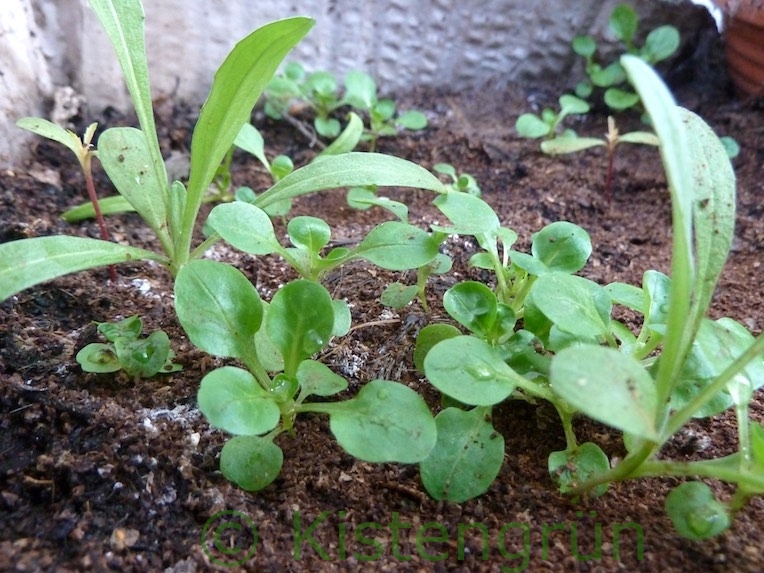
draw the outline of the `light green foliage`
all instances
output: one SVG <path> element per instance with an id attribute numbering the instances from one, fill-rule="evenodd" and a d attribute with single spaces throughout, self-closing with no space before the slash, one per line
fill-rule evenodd
<path id="1" fill-rule="evenodd" d="M 158 373 L 168 373 L 180 370 L 180 366 L 172 363 L 174 354 L 170 348 L 170 342 L 166 332 L 159 330 L 152 332 L 147 338 L 141 339 L 142 320 L 136 315 L 114 323 L 105 322 L 98 324 L 98 331 L 110 342 L 88 344 L 77 353 L 76 359 L 84 371 L 96 373 L 110 373 L 122 370 L 131 377 L 150 377 Z"/>
<path id="2" fill-rule="evenodd" d="M 458 174 L 453 165 L 446 163 L 437 163 L 432 169 L 437 173 L 447 176 L 450 180 L 450 188 L 454 190 L 467 193 L 480 197 L 482 192 L 476 180 L 472 175 L 465 173 Z"/>
<path id="3" fill-rule="evenodd" d="M 646 476 L 696 476 L 721 479 L 737 487 L 729 504 L 719 503 L 705 484 L 685 483 L 667 497 L 666 509 L 680 534 L 696 540 L 720 534 L 730 525 L 730 516 L 752 496 L 764 494 L 762 429 L 750 421 L 749 404 L 754 391 L 764 385 L 764 337 L 754 338 L 745 328 L 730 319 L 708 320 L 705 316 L 731 245 L 735 204 L 734 176 L 722 142 L 698 116 L 677 106 L 656 73 L 638 56 L 624 56 L 620 63 L 652 119 L 657 138 L 672 198 L 673 228 L 673 257 L 670 277 L 654 271 L 645 271 L 641 287 L 615 283 L 604 286 L 574 274 L 583 268 L 592 250 L 587 233 L 570 223 L 555 222 L 534 235 L 530 254 L 511 250 L 517 234 L 503 228 L 480 199 L 462 194 L 441 196 L 436 201 L 452 225 L 435 227 L 437 231 L 473 235 L 482 249 L 471 258 L 472 265 L 495 272 L 494 286 L 468 281 L 455 284 L 444 294 L 443 308 L 467 334 L 443 324 L 423 330 L 415 354 L 416 364 L 448 401 L 457 403 L 438 416 L 439 444 L 420 465 L 424 485 L 435 498 L 461 501 L 479 494 L 488 486 L 474 476 L 496 476 L 495 461 L 475 455 L 467 444 L 480 432 L 465 420 L 489 419 L 493 407 L 506 399 L 545 400 L 552 403 L 560 416 L 568 447 L 549 456 L 549 471 L 562 491 L 574 496 L 603 494 L 609 483 Z M 733 406 L 737 420 L 739 452 L 722 458 L 692 462 L 668 460 L 658 456 L 664 444 L 692 418 L 712 416 Z M 595 443 L 578 444 L 572 422 L 576 415 L 587 416 L 622 432 L 628 455 L 613 467 L 605 452 Z M 640 330 L 635 334 L 613 317 L 613 306 L 622 305 L 644 316 Z M 628 21 L 619 22 L 619 33 L 628 38 L 634 34 Z M 475 479 L 474 489 L 465 486 Z"/>
<path id="4" fill-rule="evenodd" d="M 366 116 L 368 122 L 361 140 L 370 142 L 370 150 L 374 151 L 378 138 L 396 135 L 400 129 L 416 131 L 427 127 L 427 117 L 421 112 L 413 109 L 399 114 L 394 100 L 379 97 L 375 80 L 367 73 L 360 71 L 350 71 L 345 75 L 343 87 L 331 72 L 322 71 L 307 73 L 298 62 L 291 62 L 284 67 L 281 74 L 273 79 L 266 88 L 265 113 L 273 119 L 291 118 L 294 122 L 293 116 L 304 107 L 310 108 L 314 114 L 313 127 L 320 136 L 331 139 L 337 138 L 341 130 L 341 123 L 332 115 L 341 108 L 348 107 Z"/>
<path id="5" fill-rule="evenodd" d="M 578 83 L 575 91 L 577 96 L 588 101 L 597 89 L 604 90 L 603 97 L 604 103 L 612 110 L 619 111 L 635 107 L 641 102 L 639 96 L 628 88 L 626 73 L 619 60 L 604 64 L 597 61 L 596 55 L 598 47 L 596 41 L 591 36 L 578 36 L 572 42 L 572 50 L 584 59 L 587 78 Z M 672 26 L 661 26 L 654 29 L 647 35 L 642 46 L 636 45 L 635 38 L 639 23 L 637 15 L 633 8 L 626 4 L 619 4 L 614 8 L 609 20 L 609 27 L 612 34 L 624 46 L 624 53 L 639 57 L 648 64 L 653 65 L 666 59 L 673 55 L 679 47 L 680 39 L 678 30 Z"/>
<path id="6" fill-rule="evenodd" d="M 267 308 L 262 304 L 256 290 L 241 272 L 223 263 L 200 260 L 187 264 L 179 273 L 175 285 L 176 308 L 179 320 L 194 344 L 213 355 L 237 357 L 247 368 L 225 366 L 205 374 L 198 395 L 199 407 L 211 424 L 233 435 L 221 453 L 221 472 L 244 489 L 257 490 L 264 488 L 276 478 L 283 462 L 283 452 L 273 441 L 279 434 L 293 429 L 295 417 L 304 411 L 329 414 L 331 429 L 341 446 L 351 454 L 365 461 L 415 463 L 425 458 L 436 443 L 436 424 L 423 399 L 411 389 L 392 381 L 378 380 L 366 384 L 356 397 L 343 401 L 306 402 L 309 396 L 331 397 L 347 388 L 347 381 L 311 357 L 327 346 L 335 330 L 336 307 L 327 290 L 316 282 L 300 279 L 288 283 L 276 293 Z M 329 240 L 324 221 L 306 217 L 289 226 L 289 232 L 293 242 L 310 253 Z M 277 352 L 280 360 L 268 359 L 271 364 L 281 365 L 277 371 L 268 371 L 263 354 Z"/>

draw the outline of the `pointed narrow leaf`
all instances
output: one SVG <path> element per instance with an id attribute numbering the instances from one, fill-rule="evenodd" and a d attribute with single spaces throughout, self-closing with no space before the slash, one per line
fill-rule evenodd
<path id="1" fill-rule="evenodd" d="M 314 23 L 311 19 L 296 17 L 273 22 L 260 28 L 239 42 L 230 53 L 216 73 L 209 95 L 201 110 L 199 119 L 193 133 L 191 164 L 189 183 L 189 203 L 197 206 L 213 177 L 224 156 L 228 152 L 241 128 L 248 120 L 255 103 L 285 56 L 308 32 Z"/>
<path id="2" fill-rule="evenodd" d="M 653 441 L 658 441 L 656 422 L 658 406 L 654 382 L 642 365 L 631 357 L 611 348 L 589 345 L 578 345 L 565 348 L 554 357 L 551 364 L 550 379 L 553 391 L 566 402 L 592 418 L 628 433 Z"/>
<path id="3" fill-rule="evenodd" d="M 406 160 L 382 154 L 374 153 L 351 152 L 333 156 L 329 156 L 296 170 L 279 181 L 267 191 L 258 197 L 255 204 L 263 208 L 275 202 L 326 189 L 371 185 L 409 187 L 425 189 L 440 193 L 446 193 L 445 185 L 431 173 L 420 166 Z"/>
<path id="4" fill-rule="evenodd" d="M 128 201 L 144 220 L 164 242 L 169 242 L 167 227 L 166 191 L 168 186 L 166 178 L 158 180 L 156 171 L 152 169 L 152 156 L 143 133 L 137 129 L 129 127 L 107 129 L 98 139 L 99 158 L 107 174 L 121 195 Z"/>
<path id="5" fill-rule="evenodd" d="M 0 244 L 0 300 L 4 300 L 10 296 L 29 287 L 70 273 L 106 265 L 139 260 L 152 260 L 165 263 L 164 257 L 152 252 L 97 239 L 63 236 L 48 236 L 17 240 Z"/>
<path id="6" fill-rule="evenodd" d="M 140 0 L 89 0 L 90 4 L 107 34 L 120 64 L 125 82 L 129 92 L 141 127 L 141 131 L 150 160 L 148 166 L 152 178 L 160 184 L 163 192 L 161 197 L 154 198 L 158 201 L 162 199 L 168 186 L 166 169 L 161 153 L 156 133 L 145 43 L 144 11 Z"/>

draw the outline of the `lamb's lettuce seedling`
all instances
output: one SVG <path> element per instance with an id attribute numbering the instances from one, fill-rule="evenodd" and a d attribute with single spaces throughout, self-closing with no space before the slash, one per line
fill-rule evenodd
<path id="1" fill-rule="evenodd" d="M 426 458 L 436 441 L 436 425 L 425 402 L 416 392 L 401 384 L 385 380 L 375 380 L 365 385 L 355 397 L 341 401 L 308 401 L 310 396 L 333 397 L 347 388 L 347 381 L 311 357 L 327 346 L 336 329 L 334 304 L 327 290 L 316 282 L 300 279 L 288 283 L 277 292 L 267 307 L 261 300 L 256 290 L 243 274 L 231 266 L 212 261 L 200 260 L 186 265 L 178 275 L 175 286 L 176 308 L 182 325 L 195 345 L 211 354 L 238 359 L 246 368 L 227 366 L 209 372 L 203 379 L 198 394 L 199 406 L 211 424 L 235 436 L 224 445 L 221 455 L 221 470 L 225 476 L 246 490 L 261 490 L 279 475 L 284 454 L 274 441 L 281 433 L 293 431 L 295 418 L 302 413 L 313 412 L 330 415 L 330 429 L 341 446 L 350 454 L 364 461 L 414 463 Z M 272 352 L 263 344 L 265 340 L 276 350 L 282 367 L 277 371 L 270 371 L 263 357 L 263 351 Z M 306 232 L 300 235 L 309 242 L 312 233 Z"/>
<path id="2" fill-rule="evenodd" d="M 439 174 L 444 175 L 450 179 L 449 185 L 451 189 L 480 197 L 482 192 L 476 180 L 471 174 L 465 173 L 458 173 L 453 165 L 446 163 L 438 163 L 433 166 L 433 170 Z"/>
<path id="3" fill-rule="evenodd" d="M 174 356 L 167 334 L 161 330 L 154 331 L 146 339 L 140 339 L 142 324 L 141 318 L 136 315 L 117 322 L 108 322 L 98 323 L 98 330 L 110 343 L 91 343 L 82 348 L 76 355 L 76 359 L 84 371 L 95 373 L 110 373 L 122 370 L 131 377 L 150 377 L 158 373 L 167 373 L 179 371 L 181 366 L 172 362 Z"/>
<path id="4" fill-rule="evenodd" d="M 313 125 L 316 133 L 325 138 L 334 139 L 340 134 L 341 124 L 332 114 L 345 105 L 366 115 L 369 123 L 365 129 L 362 140 L 370 142 L 369 151 L 375 151 L 378 137 L 395 136 L 400 129 L 421 130 L 427 126 L 427 118 L 421 111 L 411 110 L 398 114 L 395 102 L 391 99 L 378 97 L 376 82 L 367 72 L 351 71 L 344 76 L 344 93 L 334 75 L 324 70 L 307 74 L 299 63 L 289 62 L 279 76 L 274 77 L 265 89 L 265 113 L 273 119 L 286 119 L 304 133 L 308 132 L 294 116 L 296 111 L 308 106 L 315 114 Z"/>
<path id="5" fill-rule="evenodd" d="M 577 275 L 592 250 L 585 233 L 570 223 L 555 222 L 535 235 L 530 255 L 509 250 L 517 235 L 500 227 L 498 219 L 479 198 L 449 194 L 436 200 L 453 224 L 447 231 L 475 236 L 482 251 L 471 258 L 474 265 L 496 271 L 495 287 L 467 281 L 453 286 L 444 297 L 444 308 L 467 334 L 443 324 L 422 329 L 415 353 L 415 363 L 449 400 L 457 402 L 437 416 L 455 420 L 420 466 L 425 486 L 435 498 L 459 501 L 481 494 L 491 482 L 474 476 L 496 476 L 504 455 L 490 441 L 496 431 L 488 432 L 493 406 L 511 398 L 550 401 L 559 414 L 566 440 L 566 450 L 550 453 L 548 469 L 562 491 L 577 497 L 586 494 L 601 495 L 611 482 L 650 476 L 669 476 L 718 479 L 736 487 L 730 500 L 717 500 L 706 483 L 691 482 L 680 485 L 666 499 L 666 510 L 681 535 L 698 540 L 719 534 L 728 528 L 733 514 L 752 497 L 764 494 L 764 429 L 750 420 L 749 404 L 755 391 L 764 385 L 764 335 L 755 339 L 742 325 L 730 319 L 709 320 L 705 316 L 732 243 L 735 201 L 734 175 L 724 145 L 700 117 L 676 105 L 666 87 L 649 65 L 636 56 L 623 56 L 620 62 L 650 115 L 655 129 L 672 199 L 673 241 L 671 276 L 647 270 L 641 288 L 620 283 L 602 286 Z M 687 462 L 658 457 L 668 440 L 693 418 L 713 416 L 732 407 L 738 424 L 738 452 L 715 459 Z M 595 443 L 578 443 L 572 423 L 576 415 L 585 415 L 622 432 L 627 456 L 616 463 Z M 623 305 L 645 316 L 637 334 L 612 317 L 613 305 Z M 481 451 L 463 453 L 468 439 Z"/>
<path id="6" fill-rule="evenodd" d="M 572 136 L 576 134 L 571 130 L 565 130 L 561 132 L 562 121 L 570 115 L 581 115 L 589 112 L 590 106 L 585 100 L 570 94 L 564 94 L 558 99 L 560 110 L 556 112 L 550 108 L 544 108 L 540 115 L 529 113 L 521 114 L 516 121 L 515 128 L 520 136 L 532 139 L 544 138 L 551 139 L 559 135 L 564 136 Z"/>
<path id="7" fill-rule="evenodd" d="M 595 39 L 590 36 L 577 36 L 572 43 L 572 49 L 578 55 L 584 58 L 587 78 L 578 83 L 575 90 L 576 95 L 582 99 L 589 100 L 596 88 L 604 89 L 603 100 L 610 109 L 620 111 L 638 106 L 640 99 L 638 95 L 627 88 L 627 79 L 625 70 L 618 60 L 603 65 L 596 60 L 597 44 Z M 680 43 L 679 31 L 674 27 L 667 25 L 657 27 L 648 33 L 642 46 L 638 46 L 635 41 L 639 23 L 637 14 L 632 7 L 626 4 L 619 4 L 612 11 L 609 21 L 610 32 L 623 44 L 626 53 L 639 57 L 651 66 L 670 57 L 677 51 Z"/>

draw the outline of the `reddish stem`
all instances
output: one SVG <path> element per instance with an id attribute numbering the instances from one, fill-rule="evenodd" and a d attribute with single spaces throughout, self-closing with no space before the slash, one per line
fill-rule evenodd
<path id="1" fill-rule="evenodd" d="M 614 165 L 615 149 L 615 145 L 608 145 L 608 164 L 606 180 L 605 186 L 605 190 L 606 200 L 609 205 L 612 201 L 612 185 Z"/>
<path id="2" fill-rule="evenodd" d="M 86 185 L 89 197 L 93 205 L 96 218 L 100 230 L 101 238 L 106 241 L 111 241 L 100 207 L 96 193 L 91 168 L 91 155 L 88 153 L 83 164 L 83 172 L 85 177 Z M 112 283 L 117 283 L 117 274 L 114 265 L 109 265 L 109 278 Z"/>

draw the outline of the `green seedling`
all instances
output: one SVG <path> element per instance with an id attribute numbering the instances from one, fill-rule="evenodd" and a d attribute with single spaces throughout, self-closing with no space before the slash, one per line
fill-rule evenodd
<path id="1" fill-rule="evenodd" d="M 608 203 L 612 202 L 612 186 L 615 155 L 618 145 L 625 143 L 639 144 L 655 146 L 659 145 L 658 137 L 653 132 L 638 131 L 620 134 L 616 126 L 613 117 L 608 116 L 608 130 L 604 139 L 588 137 L 578 137 L 574 135 L 563 136 L 541 142 L 541 152 L 551 155 L 574 153 L 590 148 L 604 146 L 607 151 L 608 158 L 605 185 L 605 195 Z"/>
<path id="2" fill-rule="evenodd" d="M 72 272 L 129 261 L 148 260 L 163 264 L 174 277 L 183 266 L 200 257 L 220 236 L 213 235 L 194 246 L 194 232 L 200 207 L 218 169 L 250 115 L 256 101 L 285 56 L 313 26 L 313 20 L 298 17 L 277 21 L 258 29 L 237 44 L 217 72 L 193 133 L 188 183 L 169 181 L 159 145 L 154 120 L 144 38 L 144 15 L 140 0 L 90 0 L 91 5 L 108 35 L 120 62 L 141 128 L 121 127 L 104 130 L 98 141 L 98 158 L 118 192 L 135 210 L 154 233 L 161 247 L 157 252 L 102 240 L 69 236 L 49 236 L 12 241 L 0 245 L 0 301 L 28 287 Z M 368 185 L 414 187 L 444 192 L 442 183 L 423 168 L 401 159 L 379 154 L 345 153 L 330 156 L 293 171 L 255 198 L 255 204 L 263 208 L 309 193 L 331 188 Z"/>
<path id="3" fill-rule="evenodd" d="M 378 98 L 376 82 L 369 74 L 359 71 L 351 71 L 344 77 L 344 93 L 334 75 L 324 70 L 308 74 L 300 64 L 291 61 L 284 69 L 283 73 L 272 80 L 266 88 L 265 93 L 266 98 L 265 113 L 273 119 L 285 119 L 297 127 L 305 134 L 306 130 L 294 116 L 296 112 L 307 106 L 315 114 L 314 129 L 322 137 L 333 139 L 340 135 L 341 123 L 331 115 L 342 107 L 349 106 L 357 112 L 362 112 L 368 117 L 369 125 L 364 130 L 362 141 L 368 141 L 370 151 L 375 151 L 378 137 L 393 136 L 401 129 L 420 130 L 427 126 L 427 119 L 423 113 L 413 110 L 398 114 L 394 100 Z"/>
<path id="4" fill-rule="evenodd" d="M 220 468 L 223 474 L 244 489 L 254 491 L 263 489 L 277 478 L 283 462 L 283 452 L 275 441 L 282 433 L 295 433 L 294 421 L 298 415 L 311 412 L 328 415 L 332 432 L 341 446 L 351 455 L 368 462 L 416 463 L 427 457 L 436 440 L 436 425 L 426 404 L 416 392 L 401 384 L 386 380 L 375 380 L 365 384 L 354 398 L 335 400 L 348 386 L 346 380 L 312 357 L 326 347 L 332 336 L 347 329 L 336 324 L 336 307 L 327 290 L 316 282 L 300 279 L 288 283 L 275 294 L 269 304 L 263 303 L 254 287 L 244 275 L 230 265 L 198 259 L 182 268 L 175 285 L 176 309 L 182 325 L 193 343 L 210 354 L 238 359 L 246 367 L 226 366 L 209 372 L 202 380 L 198 395 L 199 407 L 212 425 L 233 435 L 221 452 Z"/>
<path id="5" fill-rule="evenodd" d="M 110 239 L 97 196 L 92 175 L 92 158 L 97 156 L 97 152 L 93 147 L 92 140 L 97 128 L 97 123 L 90 124 L 81 139 L 73 132 L 44 119 L 27 117 L 18 121 L 18 126 L 31 132 L 62 144 L 73 152 L 79 163 L 84 177 L 92 211 L 98 224 L 102 240 L 110 242 Z M 109 270 L 110 279 L 114 284 L 118 280 L 115 268 L 110 265 Z"/>
<path id="6" fill-rule="evenodd" d="M 161 330 L 154 331 L 147 338 L 141 339 L 142 327 L 142 320 L 136 315 L 117 322 L 108 322 L 98 323 L 98 331 L 110 342 L 88 344 L 77 353 L 76 359 L 84 371 L 95 373 L 110 373 L 122 370 L 132 378 L 151 377 L 158 373 L 169 373 L 181 370 L 181 366 L 172 362 L 174 356 L 167 334 Z"/>
<path id="7" fill-rule="evenodd" d="M 434 230 L 474 236 L 482 250 L 471 258 L 475 266 L 496 270 L 495 287 L 470 281 L 455 284 L 444 296 L 443 307 L 458 325 L 438 324 L 422 328 L 414 355 L 415 364 L 443 394 L 445 407 L 437 416 L 438 440 L 430 455 L 420 465 L 423 484 L 435 498 L 459 502 L 482 494 L 497 476 L 504 457 L 503 439 L 493 426 L 494 406 L 508 399 L 550 402 L 559 413 L 567 448 L 549 455 L 548 469 L 561 491 L 575 497 L 603 494 L 610 483 L 645 477 L 691 477 L 666 498 L 666 510 L 680 535 L 699 541 L 722 533 L 729 527 L 732 517 L 751 497 L 764 495 L 764 427 L 752 421 L 749 406 L 755 391 L 764 386 L 764 334 L 755 339 L 742 325 L 728 318 L 713 320 L 705 317 L 730 250 L 734 232 L 735 188 L 734 173 L 722 142 L 699 116 L 676 105 L 670 93 L 653 69 L 639 57 L 626 55 L 620 61 L 654 125 L 672 199 L 673 229 L 671 277 L 650 269 L 644 273 L 641 287 L 618 283 L 603 286 L 575 274 L 584 267 L 592 248 L 587 233 L 569 222 L 555 222 L 534 235 L 530 254 L 510 250 L 517 234 L 501 227 L 497 215 L 480 199 L 464 194 L 449 194 L 435 199 L 452 224 Z M 711 460 L 689 461 L 668 459 L 662 452 L 672 437 L 693 419 L 713 417 L 732 408 L 738 425 L 737 452 Z M 572 424 L 575 417 L 585 415 L 622 433 L 627 456 L 616 463 L 594 442 L 579 443 Z M 613 318 L 613 307 L 622 306 L 644 316 L 638 333 Z M 735 491 L 728 500 L 718 500 L 703 478 L 726 481 Z"/>
<path id="8" fill-rule="evenodd" d="M 572 49 L 578 55 L 584 58 L 587 78 L 576 85 L 575 92 L 578 97 L 588 100 L 596 88 L 604 89 L 603 100 L 610 109 L 618 111 L 633 108 L 639 104 L 639 96 L 627 88 L 628 83 L 625 70 L 618 60 L 604 65 L 595 60 L 598 47 L 595 39 L 590 36 L 577 36 L 572 43 Z M 636 45 L 635 38 L 639 23 L 637 15 L 633 8 L 626 4 L 619 4 L 614 8 L 609 20 L 610 31 L 623 45 L 626 53 L 639 57 L 649 64 L 653 65 L 668 58 L 677 51 L 680 41 L 679 31 L 674 27 L 666 25 L 655 28 L 647 36 L 642 46 Z"/>
<path id="9" fill-rule="evenodd" d="M 375 151 L 379 137 L 395 136 L 400 129 L 415 131 L 424 129 L 427 125 L 427 117 L 421 112 L 413 109 L 398 115 L 396 103 L 391 99 L 378 97 L 376 82 L 368 73 L 357 71 L 352 71 L 345 75 L 345 87 L 346 91 L 344 101 L 353 108 L 366 113 L 369 120 L 369 126 L 365 131 L 362 140 L 368 141 L 370 151 Z"/>
<path id="10" fill-rule="evenodd" d="M 526 113 L 519 116 L 515 124 L 515 128 L 519 136 L 534 139 L 542 138 L 549 139 L 559 136 L 574 136 L 575 132 L 569 129 L 562 131 L 562 122 L 568 115 L 581 115 L 589 112 L 590 106 L 585 100 L 570 94 L 565 94 L 559 97 L 560 110 L 556 112 L 550 108 L 544 108 L 540 115 Z"/>
<path id="11" fill-rule="evenodd" d="M 438 163 L 433 166 L 433 170 L 437 173 L 448 177 L 450 181 L 448 186 L 455 191 L 467 193 L 481 198 L 482 192 L 476 180 L 472 175 L 465 173 L 458 173 L 452 164 L 444 163 Z"/>

